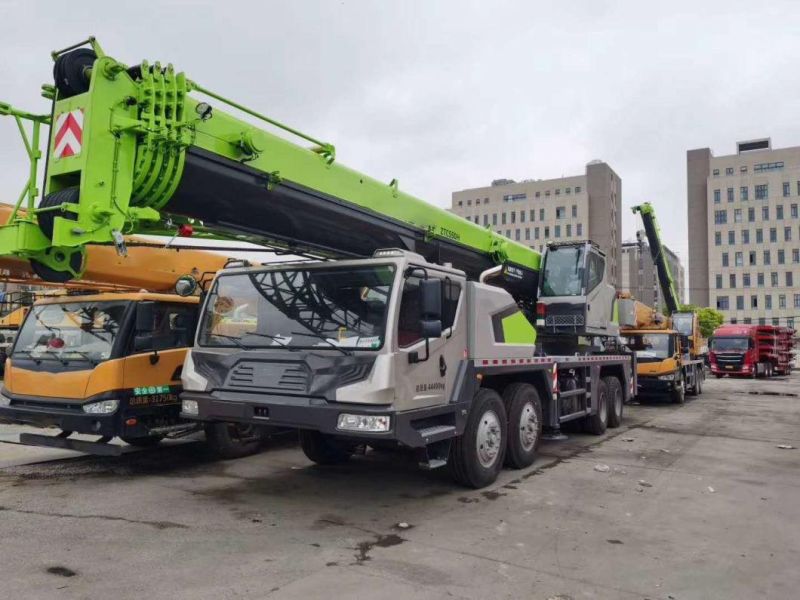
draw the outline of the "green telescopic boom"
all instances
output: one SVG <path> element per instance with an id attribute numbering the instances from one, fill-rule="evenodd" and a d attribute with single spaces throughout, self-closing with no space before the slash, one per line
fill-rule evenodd
<path id="1" fill-rule="evenodd" d="M 502 264 L 507 287 L 520 301 L 534 302 L 541 255 L 530 248 L 401 191 L 395 179 L 385 184 L 338 163 L 334 146 L 285 125 L 202 87 L 168 65 L 146 62 L 130 67 L 106 55 L 91 37 L 87 47 L 74 47 L 54 53 L 54 86 L 45 86 L 45 95 L 52 100 L 50 136 L 47 153 L 44 197 L 38 207 L 0 228 L 0 252 L 29 258 L 48 279 L 71 278 L 80 275 L 82 246 L 93 243 L 121 243 L 123 233 L 165 233 L 188 221 L 215 233 L 296 252 L 303 251 L 325 256 L 370 256 L 376 249 L 395 247 L 414 251 L 433 261 L 452 264 L 474 278 L 487 268 Z M 295 137 L 312 144 L 307 148 L 286 138 Z"/>
<path id="2" fill-rule="evenodd" d="M 643 222 L 651 256 L 656 268 L 659 283 L 665 302 L 667 314 L 672 314 L 679 311 L 680 307 L 679 298 L 674 286 L 674 282 L 667 259 L 665 248 L 661 240 L 660 231 L 656 219 L 654 209 L 651 204 L 646 202 L 641 205 L 632 207 L 632 211 L 641 215 Z"/>

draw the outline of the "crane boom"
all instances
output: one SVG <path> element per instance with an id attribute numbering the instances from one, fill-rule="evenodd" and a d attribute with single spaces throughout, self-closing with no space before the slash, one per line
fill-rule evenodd
<path id="1" fill-rule="evenodd" d="M 674 286 L 674 282 L 667 259 L 665 248 L 661 240 L 659 227 L 656 220 L 654 208 L 648 202 L 632 207 L 632 211 L 641 215 L 643 222 L 651 256 L 656 268 L 659 283 L 664 297 L 667 313 L 672 314 L 680 310 L 679 298 Z"/>
<path id="2" fill-rule="evenodd" d="M 43 201 L 34 209 L 29 198 L 31 217 L 14 220 L 0 230 L 0 253 L 14 253 L 46 266 L 53 273 L 79 274 L 82 267 L 81 247 L 89 243 L 121 242 L 121 233 L 163 231 L 192 218 L 217 232 L 248 241 L 337 257 L 364 257 L 381 248 L 403 248 L 438 263 L 450 263 L 474 278 L 491 266 L 502 265 L 507 289 L 519 300 L 534 303 L 541 256 L 539 252 L 401 191 L 395 179 L 385 184 L 338 163 L 334 146 L 293 129 L 202 87 L 168 65 L 143 63 L 130 68 L 106 55 L 92 38 L 89 47 L 56 54 L 55 83 L 46 93 L 54 101 Z M 48 119 L 3 106 L 6 113 L 40 124 Z M 310 149 L 287 140 L 287 135 L 310 142 Z M 243 113 L 251 122 L 225 111 Z"/>

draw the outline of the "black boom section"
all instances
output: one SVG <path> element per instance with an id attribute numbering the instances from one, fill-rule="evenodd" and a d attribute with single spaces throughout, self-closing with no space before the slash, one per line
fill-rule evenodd
<path id="1" fill-rule="evenodd" d="M 381 248 L 401 248 L 421 254 L 428 262 L 451 263 L 475 280 L 485 269 L 495 266 L 489 255 L 450 240 L 440 239 L 427 239 L 423 229 L 287 180 L 270 185 L 268 175 L 251 167 L 219 156 L 196 147 L 190 147 L 187 152 L 183 176 L 175 193 L 165 209 L 169 213 L 196 218 L 213 228 L 262 237 L 266 240 L 281 241 L 298 251 L 311 250 L 338 256 L 368 257 Z M 520 266 L 525 273 L 526 288 L 536 274 Z M 530 294 L 535 294 L 535 280 Z"/>

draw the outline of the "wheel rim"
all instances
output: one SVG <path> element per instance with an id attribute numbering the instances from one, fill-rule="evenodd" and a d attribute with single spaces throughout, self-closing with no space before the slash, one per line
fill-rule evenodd
<path id="1" fill-rule="evenodd" d="M 607 394 L 601 393 L 598 399 L 598 416 L 602 422 L 606 422 L 608 409 L 607 402 Z"/>
<path id="2" fill-rule="evenodd" d="M 255 439 L 255 427 L 251 424 L 244 424 L 230 423 L 228 426 L 228 432 L 231 440 L 238 442 L 248 442 Z"/>
<path id="3" fill-rule="evenodd" d="M 523 450 L 527 452 L 534 448 L 538 435 L 538 418 L 535 409 L 531 403 L 526 403 L 522 409 L 519 422 L 520 440 L 520 444 Z"/>
<path id="4" fill-rule="evenodd" d="M 476 442 L 477 453 L 479 461 L 482 466 L 487 468 L 492 466 L 496 461 L 500 451 L 502 439 L 500 421 L 495 411 L 489 410 L 482 415 L 477 431 Z"/>

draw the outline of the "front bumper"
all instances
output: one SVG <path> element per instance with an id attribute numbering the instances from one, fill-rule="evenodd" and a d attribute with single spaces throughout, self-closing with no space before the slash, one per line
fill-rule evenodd
<path id="1" fill-rule="evenodd" d="M 648 377 L 639 375 L 637 379 L 637 386 L 639 394 L 666 394 L 670 393 L 676 389 L 676 381 L 661 380 L 656 377 Z"/>
<path id="2" fill-rule="evenodd" d="M 223 392 L 204 393 L 184 391 L 180 396 L 182 400 L 195 400 L 198 406 L 198 415 L 181 413 L 181 417 L 189 420 L 238 422 L 317 431 L 326 434 L 365 440 L 392 440 L 412 448 L 421 448 L 463 432 L 466 412 L 466 407 L 453 403 L 427 408 L 399 412 L 391 406 L 366 406 L 362 404 L 331 402 L 318 398 L 263 395 Z M 345 431 L 337 429 L 338 416 L 342 413 L 365 415 L 385 415 L 391 418 L 390 430 L 386 432 Z"/>

